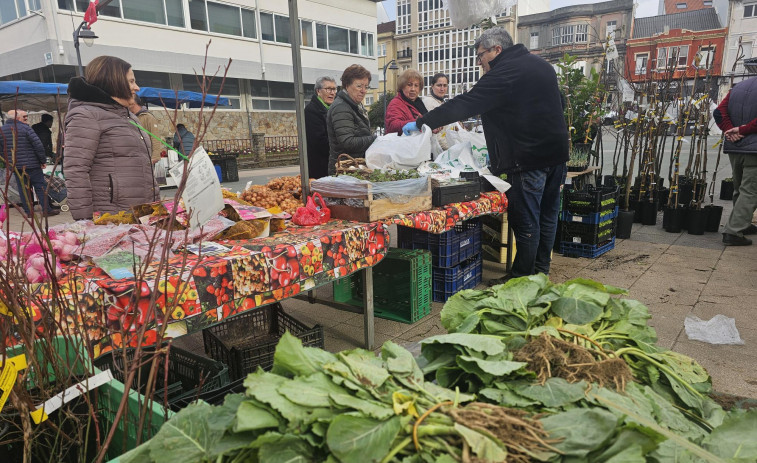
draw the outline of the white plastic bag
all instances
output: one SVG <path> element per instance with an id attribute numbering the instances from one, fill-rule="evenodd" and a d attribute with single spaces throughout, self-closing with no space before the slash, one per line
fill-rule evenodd
<path id="1" fill-rule="evenodd" d="M 444 0 L 444 7 L 449 10 L 451 23 L 456 29 L 465 29 L 470 26 L 479 24 L 484 19 L 504 13 L 508 7 L 514 6 L 518 0 Z"/>
<path id="2" fill-rule="evenodd" d="M 432 131 L 425 125 L 422 132 L 407 136 L 400 136 L 395 133 L 383 136 L 379 136 L 367 150 L 365 156 L 367 166 L 372 169 L 415 169 L 423 162 L 431 159 L 431 141 Z"/>
<path id="3" fill-rule="evenodd" d="M 735 324 L 735 319 L 719 314 L 706 321 L 690 314 L 684 319 L 685 331 L 689 339 L 700 341 L 712 344 L 734 344 L 743 345 L 744 343 L 740 336 Z"/>

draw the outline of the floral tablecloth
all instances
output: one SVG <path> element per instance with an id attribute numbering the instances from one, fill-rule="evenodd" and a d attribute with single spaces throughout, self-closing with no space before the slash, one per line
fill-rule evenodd
<path id="1" fill-rule="evenodd" d="M 482 193 L 479 199 L 473 201 L 449 204 L 443 207 L 430 210 L 397 215 L 387 220 L 388 222 L 438 234 L 452 229 L 458 221 L 463 221 L 483 215 L 492 214 L 497 214 L 505 212 L 508 204 L 506 194 L 494 191 Z"/>
<path id="2" fill-rule="evenodd" d="M 151 265 L 139 284 L 134 278 L 114 280 L 96 266 L 71 267 L 59 284 L 70 302 L 53 315 L 44 301 L 50 297 L 51 285 L 38 285 L 36 301 L 31 308 L 37 330 L 54 329 L 75 332 L 77 326 L 83 327 L 95 357 L 123 345 L 155 344 L 161 324 L 168 323 L 166 336 L 174 337 L 202 329 L 236 313 L 285 299 L 380 262 L 385 255 L 389 238 L 386 225 L 377 223 L 360 224 L 343 221 L 332 221 L 319 227 L 291 227 L 270 237 L 251 240 L 221 242 L 231 249 L 218 255 L 198 257 L 192 254 L 185 254 L 171 259 L 159 280 L 157 263 Z M 143 339 L 137 339 L 136 330 L 146 323 L 148 327 Z M 149 310 L 153 296 L 158 310 Z M 20 339 L 17 335 L 10 343 Z"/>

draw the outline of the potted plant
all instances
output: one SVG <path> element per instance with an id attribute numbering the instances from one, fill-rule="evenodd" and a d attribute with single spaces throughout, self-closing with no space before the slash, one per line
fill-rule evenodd
<path id="1" fill-rule="evenodd" d="M 577 59 L 566 53 L 557 65 L 559 69 L 559 83 L 566 100 L 564 114 L 569 133 L 571 150 L 575 147 L 589 152 L 598 131 L 598 119 L 604 92 L 600 74 L 594 69 L 590 70 L 589 76 L 585 76 L 582 69 L 574 67 Z"/>
<path id="2" fill-rule="evenodd" d="M 573 145 L 573 149 L 571 150 L 570 157 L 567 163 L 568 172 L 581 172 L 587 169 L 589 162 L 589 150 L 584 148 Z"/>

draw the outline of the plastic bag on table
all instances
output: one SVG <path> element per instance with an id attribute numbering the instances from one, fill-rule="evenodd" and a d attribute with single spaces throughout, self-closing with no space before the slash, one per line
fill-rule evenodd
<path id="1" fill-rule="evenodd" d="M 383 136 L 379 136 L 367 150 L 365 156 L 367 166 L 372 169 L 414 169 L 423 162 L 431 159 L 431 141 L 432 131 L 425 125 L 422 132 L 407 136 L 400 136 L 395 133 Z"/>
<path id="2" fill-rule="evenodd" d="M 320 194 L 316 192 L 311 195 L 307 198 L 306 206 L 298 208 L 292 220 L 296 225 L 305 226 L 313 226 L 320 225 L 329 221 L 331 216 L 330 210 L 326 205 Z M 320 207 L 316 203 L 316 198 L 320 202 Z"/>
<path id="3" fill-rule="evenodd" d="M 418 196 L 427 192 L 428 180 L 424 177 L 419 178 L 382 182 L 372 182 L 345 175 L 335 177 L 324 177 L 311 182 L 311 189 L 320 193 L 328 198 L 348 198 L 363 198 L 368 190 L 368 184 L 375 199 L 384 198 L 389 198 L 392 202 L 399 203 L 407 202 L 412 197 Z M 362 204 L 362 199 L 357 200 Z"/>
<path id="4" fill-rule="evenodd" d="M 458 29 L 466 29 L 470 26 L 479 24 L 483 20 L 503 13 L 507 8 L 515 5 L 518 0 L 444 0 L 444 7 L 449 10 L 451 24 Z"/>

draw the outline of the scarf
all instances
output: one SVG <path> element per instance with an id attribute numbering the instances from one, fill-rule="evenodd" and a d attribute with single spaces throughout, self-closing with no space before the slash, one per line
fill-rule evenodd
<path id="1" fill-rule="evenodd" d="M 428 111 L 422 101 L 420 97 L 416 98 L 414 101 L 405 96 L 404 92 L 400 92 L 400 97 L 414 107 L 421 115 L 425 115 Z"/>

